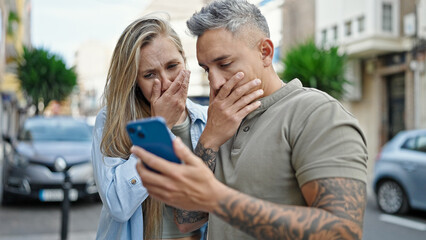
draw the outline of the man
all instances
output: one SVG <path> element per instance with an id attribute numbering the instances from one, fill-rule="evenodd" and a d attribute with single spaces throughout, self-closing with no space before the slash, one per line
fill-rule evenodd
<path id="1" fill-rule="evenodd" d="M 356 119 L 336 100 L 321 91 L 302 87 L 301 83 L 296 79 L 284 85 L 273 68 L 272 63 L 274 47 L 269 37 L 269 31 L 265 18 L 255 6 L 243 0 L 214 1 L 190 18 L 186 25 L 197 38 L 197 56 L 199 63 L 207 72 L 211 90 L 207 124 L 195 151 L 202 161 L 183 145 L 179 139 L 174 141 L 175 152 L 185 164 L 179 165 L 168 162 L 134 146 L 131 150 L 146 164 L 162 173 L 158 174 L 148 170 L 140 162 L 137 168 L 145 187 L 151 196 L 178 208 L 201 212 L 178 211 L 176 218 L 182 229 L 187 231 L 205 222 L 208 216 L 209 225 L 208 239 L 362 239 L 362 229 L 366 198 L 366 167 L 367 155 L 364 137 Z M 252 88 L 260 81 L 251 79 L 261 79 L 258 91 L 249 90 L 249 84 Z M 205 162 L 213 172 L 207 169 Z"/>

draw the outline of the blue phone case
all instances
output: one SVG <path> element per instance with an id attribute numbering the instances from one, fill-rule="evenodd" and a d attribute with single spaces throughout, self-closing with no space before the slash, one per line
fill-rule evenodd
<path id="1" fill-rule="evenodd" d="M 172 140 L 166 125 L 164 118 L 160 117 L 153 117 L 151 118 L 147 118 L 130 122 L 127 124 L 126 128 L 130 138 L 133 144 L 139 146 L 152 153 L 162 158 L 175 163 L 181 163 L 180 159 L 176 156 L 173 149 Z"/>

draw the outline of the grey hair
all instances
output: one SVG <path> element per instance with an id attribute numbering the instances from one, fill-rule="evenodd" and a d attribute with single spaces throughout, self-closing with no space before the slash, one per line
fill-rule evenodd
<path id="1" fill-rule="evenodd" d="M 270 37 L 269 27 L 265 18 L 256 6 L 244 0 L 217 0 L 202 8 L 200 11 L 195 13 L 187 22 L 187 26 L 191 34 L 198 37 L 202 35 L 207 30 L 223 28 L 229 31 L 234 35 L 245 26 L 255 27 L 265 34 L 266 37 Z"/>

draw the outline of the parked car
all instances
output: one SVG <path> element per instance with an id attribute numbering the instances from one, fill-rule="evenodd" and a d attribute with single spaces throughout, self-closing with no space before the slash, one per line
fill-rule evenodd
<path id="1" fill-rule="evenodd" d="M 20 129 L 16 138 L 12 138 L 7 136 L 3 136 L 4 146 L 3 176 L 1 180 L 2 188 L 2 199 L 3 203 L 9 203 L 18 198 L 27 198 L 38 199 L 42 201 L 62 201 L 63 197 L 62 185 L 64 181 L 65 171 L 69 174 L 72 185 L 69 196 L 72 202 L 81 198 L 97 198 L 97 189 L 94 180 L 91 162 L 91 146 L 92 134 L 90 126 L 84 121 L 64 116 L 56 116 L 54 117 L 33 117 L 26 119 Z"/>
<path id="2" fill-rule="evenodd" d="M 415 209 L 426 210 L 426 129 L 421 130 L 412 130 L 400 132 L 385 145 L 378 157 L 375 166 L 373 182 L 373 187 L 376 194 L 376 198 L 378 206 L 383 212 L 391 214 L 401 214 L 405 213 L 411 208 Z"/>

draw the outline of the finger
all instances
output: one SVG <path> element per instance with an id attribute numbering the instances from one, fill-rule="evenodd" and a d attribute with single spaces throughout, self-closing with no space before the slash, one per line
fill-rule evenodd
<path id="1" fill-rule="evenodd" d="M 176 169 L 179 164 L 168 161 L 151 153 L 140 147 L 135 145 L 130 148 L 132 153 L 136 155 L 141 161 L 151 168 L 159 172 L 164 175 L 169 176 L 173 176 Z M 149 170 L 145 171 L 145 175 Z"/>
<path id="2" fill-rule="evenodd" d="M 225 83 L 221 88 L 218 93 L 216 97 L 219 99 L 224 99 L 229 96 L 229 95 L 234 88 L 241 79 L 243 79 L 244 75 L 244 73 L 242 72 L 238 72 Z"/>
<path id="3" fill-rule="evenodd" d="M 259 89 L 246 95 L 237 100 L 231 108 L 231 111 L 234 112 L 238 112 L 246 106 L 250 104 L 256 100 L 263 96 L 264 92 L 263 89 Z"/>
<path id="4" fill-rule="evenodd" d="M 155 102 L 161 95 L 161 81 L 159 79 L 155 79 L 153 84 L 151 96 L 151 101 L 150 99 L 151 104 Z"/>
<path id="5" fill-rule="evenodd" d="M 261 102 L 260 101 L 256 101 L 246 106 L 236 113 L 237 118 L 242 119 L 252 112 L 257 109 L 261 106 Z"/>
<path id="6" fill-rule="evenodd" d="M 261 85 L 261 80 L 259 79 L 255 79 L 253 80 L 248 82 L 237 88 L 233 91 L 232 92 L 229 97 L 230 101 L 234 103 L 238 101 L 244 96 L 250 94 Z"/>
<path id="7" fill-rule="evenodd" d="M 167 182 L 171 181 L 166 177 L 161 174 L 152 171 L 146 168 L 142 161 L 138 161 L 136 165 L 136 169 L 142 180 L 142 184 L 146 187 L 150 186 L 154 186 L 159 187 L 163 185 L 160 185 Z M 168 188 L 169 184 L 164 184 L 163 188 Z"/>
<path id="8" fill-rule="evenodd" d="M 187 98 L 188 89 L 190 76 L 190 72 L 189 70 L 185 70 L 184 69 L 185 73 L 181 88 L 178 91 L 178 95 L 179 93 L 180 98 L 185 99 Z"/>
<path id="9" fill-rule="evenodd" d="M 186 74 L 184 70 L 181 70 L 178 75 L 174 80 L 170 86 L 166 91 L 167 92 L 171 95 L 177 94 L 175 93 L 178 92 L 182 86 L 184 79 L 184 78 Z"/>
<path id="10" fill-rule="evenodd" d="M 173 142 L 173 144 L 174 150 L 178 158 L 187 165 L 195 165 L 200 162 L 197 160 L 198 158 L 197 156 L 193 154 L 191 150 L 184 144 L 180 138 L 181 137 L 177 137 Z"/>

